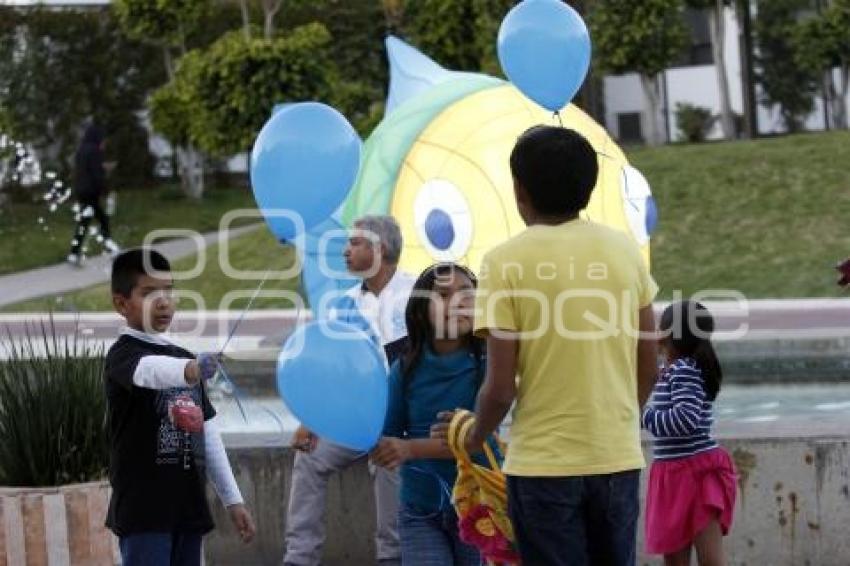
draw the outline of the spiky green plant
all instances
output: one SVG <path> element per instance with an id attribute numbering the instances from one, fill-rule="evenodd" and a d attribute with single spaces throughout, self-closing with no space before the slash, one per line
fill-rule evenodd
<path id="1" fill-rule="evenodd" d="M 58 336 L 52 316 L 49 320 L 27 325 L 24 337 L 16 339 L 6 330 L 5 361 L 0 361 L 0 486 L 51 486 L 98 480 L 105 476 L 108 463 L 108 452 L 105 426 L 106 402 L 102 384 L 103 348 L 90 345 L 76 332 L 71 336 Z"/>

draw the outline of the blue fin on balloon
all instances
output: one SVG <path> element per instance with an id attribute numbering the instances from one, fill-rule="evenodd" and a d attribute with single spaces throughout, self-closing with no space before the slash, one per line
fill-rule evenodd
<path id="1" fill-rule="evenodd" d="M 390 70 L 390 82 L 385 112 L 386 116 L 403 103 L 426 91 L 435 85 L 459 78 L 478 74 L 447 70 L 415 48 L 395 36 L 389 35 L 385 41 Z"/>
<path id="2" fill-rule="evenodd" d="M 360 280 L 348 274 L 343 255 L 344 249 L 347 242 L 346 229 L 335 214 L 329 219 L 308 231 L 305 236 L 303 249 L 298 250 L 302 264 L 302 288 L 311 308 L 314 318 L 325 318 L 329 304 L 328 298 L 339 296 L 341 292 L 350 288 L 357 284 Z"/>

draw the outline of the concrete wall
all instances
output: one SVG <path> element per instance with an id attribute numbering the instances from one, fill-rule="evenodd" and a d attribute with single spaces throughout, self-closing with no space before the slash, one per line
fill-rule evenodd
<path id="1" fill-rule="evenodd" d="M 847 534 L 850 523 L 850 491 L 848 438 L 786 438 L 765 440 L 729 439 L 723 443 L 733 455 L 740 473 L 740 490 L 735 524 L 726 545 L 729 566 L 834 566 L 850 565 L 850 538 Z M 230 451 L 231 461 L 247 502 L 257 519 L 259 530 L 258 540 L 246 548 L 239 543 L 220 506 L 214 506 L 218 528 L 208 539 L 206 547 L 208 565 L 269 565 L 281 563 L 283 552 L 284 511 L 289 489 L 292 452 L 283 448 L 243 448 Z M 374 510 L 366 465 L 360 464 L 332 479 L 329 490 L 328 539 L 325 555 L 325 565 L 371 564 L 373 553 Z M 660 564 L 660 560 L 641 555 L 639 564 Z"/>

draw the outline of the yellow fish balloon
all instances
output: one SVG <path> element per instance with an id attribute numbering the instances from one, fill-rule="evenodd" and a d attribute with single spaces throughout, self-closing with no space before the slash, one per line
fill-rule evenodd
<path id="1" fill-rule="evenodd" d="M 359 217 L 368 214 L 388 214 L 394 216 L 401 226 L 404 242 L 400 268 L 415 274 L 436 261 L 456 261 L 477 270 L 485 252 L 526 228 L 516 209 L 508 157 L 518 136 L 533 125 L 559 123 L 553 115 L 527 98 L 509 82 L 480 74 L 447 71 L 401 40 L 391 37 L 387 39 L 391 81 L 385 117 L 365 143 L 358 179 L 333 222 L 347 228 Z M 643 176 L 629 165 L 622 151 L 599 124 L 572 104 L 559 113 L 564 126 L 582 133 L 594 147 L 599 157 L 599 178 L 584 217 L 624 231 L 637 243 L 649 263 L 649 239 L 658 218 L 649 186 Z M 314 305 L 313 289 L 321 287 L 314 271 L 305 264 L 305 286 Z"/>

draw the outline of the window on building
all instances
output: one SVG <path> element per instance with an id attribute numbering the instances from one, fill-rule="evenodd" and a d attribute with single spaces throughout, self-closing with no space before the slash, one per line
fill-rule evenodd
<path id="1" fill-rule="evenodd" d="M 673 67 L 708 65 L 713 64 L 713 55 L 711 47 L 711 40 L 709 26 L 709 20 L 710 14 L 708 10 L 685 9 L 684 18 L 689 37 L 689 41 Z"/>
<path id="2" fill-rule="evenodd" d="M 641 115 L 638 111 L 633 113 L 618 113 L 617 118 L 619 137 L 619 141 L 625 143 L 641 143 L 644 141 L 641 128 Z"/>

